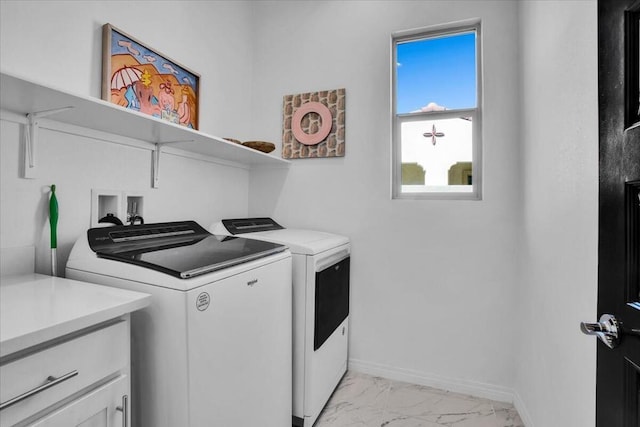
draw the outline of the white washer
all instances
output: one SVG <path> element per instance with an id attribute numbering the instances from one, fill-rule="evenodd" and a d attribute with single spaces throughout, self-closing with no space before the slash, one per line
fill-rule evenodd
<path id="1" fill-rule="evenodd" d="M 290 423 L 292 394 L 291 349 L 291 255 L 284 245 L 256 246 L 257 241 L 212 235 L 193 221 L 176 223 L 150 224 L 92 229 L 77 241 L 70 254 L 66 269 L 66 277 L 152 294 L 150 306 L 132 314 L 132 405 L 133 425 L 140 427 L 266 426 L 281 427 Z"/>
<path id="2" fill-rule="evenodd" d="M 288 246 L 293 256 L 293 426 L 312 427 L 347 368 L 348 346 L 350 243 L 347 237 L 318 231 L 283 228 L 270 218 L 249 218 L 245 219 L 226 219 L 212 224 L 210 231 L 215 234 L 241 235 L 248 238 L 283 244 Z"/>

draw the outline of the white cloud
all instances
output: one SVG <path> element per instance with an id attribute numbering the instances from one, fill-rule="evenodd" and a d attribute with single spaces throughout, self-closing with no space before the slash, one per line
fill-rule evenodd
<path id="1" fill-rule="evenodd" d="M 413 112 L 425 112 L 438 111 L 442 111 L 447 110 L 447 108 L 443 106 L 441 106 L 434 102 L 431 102 L 427 104 L 428 105 L 422 107 L 418 110 L 410 111 Z"/>

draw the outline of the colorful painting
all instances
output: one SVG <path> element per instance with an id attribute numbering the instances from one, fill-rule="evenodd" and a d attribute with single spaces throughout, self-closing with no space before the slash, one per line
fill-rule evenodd
<path id="1" fill-rule="evenodd" d="M 198 130 L 199 94 L 199 82 L 200 76 L 146 46 L 125 33 L 109 24 L 104 24 L 103 29 L 103 61 L 102 98 L 115 104 L 174 123 Z"/>
<path id="2" fill-rule="evenodd" d="M 332 157 L 345 157 L 345 89 L 322 91 L 283 96 L 283 131 L 282 158 L 289 159 Z"/>

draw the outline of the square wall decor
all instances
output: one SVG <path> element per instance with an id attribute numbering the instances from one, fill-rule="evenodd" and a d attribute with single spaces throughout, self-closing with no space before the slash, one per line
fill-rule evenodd
<path id="1" fill-rule="evenodd" d="M 345 153 L 345 89 L 330 90 L 283 96 L 283 131 L 282 158 L 287 159 L 318 158 L 325 157 L 343 157 Z"/>

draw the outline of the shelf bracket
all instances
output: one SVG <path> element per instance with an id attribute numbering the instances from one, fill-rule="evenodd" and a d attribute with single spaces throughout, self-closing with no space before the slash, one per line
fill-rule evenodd
<path id="1" fill-rule="evenodd" d="M 162 143 L 155 143 L 155 147 L 152 153 L 152 188 L 159 188 L 159 169 L 160 161 L 161 147 Z"/>
<path id="2" fill-rule="evenodd" d="M 163 145 L 175 143 L 186 142 L 192 142 L 195 140 L 175 140 L 177 141 L 172 141 L 158 142 L 154 144 L 156 146 L 152 152 L 152 188 L 159 188 L 159 173 L 161 152 L 161 148 Z"/>
<path id="3" fill-rule="evenodd" d="M 22 177 L 24 178 L 31 179 L 36 178 L 37 166 L 37 151 L 39 128 L 40 126 L 39 119 L 51 115 L 74 108 L 75 107 L 70 106 L 37 112 L 33 112 L 26 115 L 27 121 L 25 133 L 25 139 L 23 153 L 24 161 Z"/>

